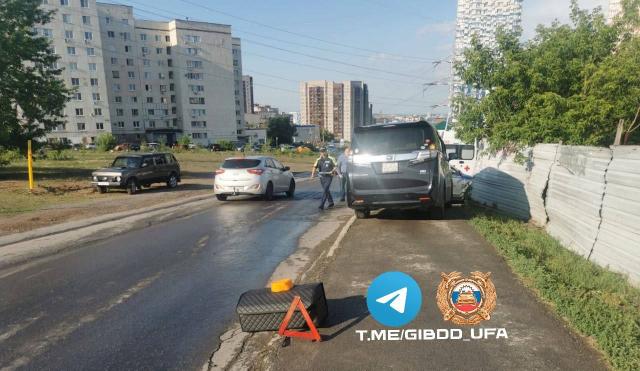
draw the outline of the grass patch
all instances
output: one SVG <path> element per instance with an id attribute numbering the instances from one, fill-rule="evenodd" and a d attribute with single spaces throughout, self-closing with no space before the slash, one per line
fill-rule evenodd
<path id="1" fill-rule="evenodd" d="M 470 222 L 479 233 L 492 243 L 523 281 L 548 303 L 578 332 L 590 338 L 603 353 L 613 368 L 621 370 L 640 370 L 640 290 L 631 286 L 623 276 L 604 269 L 565 248 L 543 230 L 522 222 L 498 215 L 489 211 L 476 209 Z"/>

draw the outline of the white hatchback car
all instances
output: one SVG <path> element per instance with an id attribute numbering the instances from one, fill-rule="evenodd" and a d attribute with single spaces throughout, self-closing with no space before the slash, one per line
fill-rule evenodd
<path id="1" fill-rule="evenodd" d="M 217 170 L 214 181 L 214 192 L 218 200 L 226 200 L 228 196 L 243 195 L 262 195 L 268 200 L 272 199 L 275 193 L 285 192 L 288 197 L 293 197 L 295 190 L 295 181 L 289 167 L 284 166 L 274 158 L 263 156 L 249 156 L 245 157 L 235 157 L 226 159 L 219 170 Z"/>

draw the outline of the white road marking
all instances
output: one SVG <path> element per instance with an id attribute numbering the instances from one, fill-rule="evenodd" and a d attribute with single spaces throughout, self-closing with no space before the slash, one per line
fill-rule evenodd
<path id="1" fill-rule="evenodd" d="M 332 257 L 342 241 L 351 226 L 355 222 L 356 218 L 355 214 L 349 220 L 342 229 L 333 244 L 328 251 L 327 256 L 328 257 Z"/>
<path id="2" fill-rule="evenodd" d="M 9 325 L 9 330 L 4 333 L 0 334 L 0 343 L 1 343 L 7 340 L 18 333 L 20 331 L 24 329 L 42 317 L 44 313 L 39 313 L 37 316 L 29 318 L 22 323 Z"/>
<path id="3" fill-rule="evenodd" d="M 18 369 L 28 364 L 32 358 L 37 356 L 44 352 L 47 348 L 57 343 L 85 324 L 90 323 L 96 320 L 101 316 L 116 306 L 123 303 L 158 279 L 163 272 L 159 272 L 154 275 L 140 281 L 135 285 L 126 290 L 125 292 L 111 300 L 107 305 L 99 309 L 94 313 L 85 315 L 73 322 L 69 321 L 64 322 L 49 331 L 37 341 L 31 343 L 19 350 L 20 357 L 17 358 L 7 366 L 0 369 L 0 371 L 6 371 Z"/>
<path id="4" fill-rule="evenodd" d="M 257 223 L 259 223 L 269 218 L 279 211 L 285 208 L 286 206 L 287 205 L 282 205 L 266 214 L 262 217 L 257 220 Z"/>

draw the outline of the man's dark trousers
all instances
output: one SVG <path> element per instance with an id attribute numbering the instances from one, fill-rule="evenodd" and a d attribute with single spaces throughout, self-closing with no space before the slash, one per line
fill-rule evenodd
<path id="1" fill-rule="evenodd" d="M 320 208 L 324 208 L 325 202 L 329 202 L 329 205 L 333 205 L 334 203 L 330 190 L 330 188 L 333 176 L 329 175 L 321 175 L 320 177 L 320 181 L 323 189 L 323 193 L 321 201 Z"/>
<path id="2" fill-rule="evenodd" d="M 343 173 L 340 177 L 341 193 L 341 201 L 344 201 L 346 196 L 347 182 L 347 174 Z"/>

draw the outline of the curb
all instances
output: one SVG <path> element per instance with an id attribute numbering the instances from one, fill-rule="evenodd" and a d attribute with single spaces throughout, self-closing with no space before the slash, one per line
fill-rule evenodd
<path id="1" fill-rule="evenodd" d="M 189 203 L 205 200 L 213 197 L 213 193 L 210 194 L 187 197 L 178 201 L 169 202 L 150 207 L 139 209 L 132 211 L 126 211 L 108 214 L 107 215 L 76 221 L 62 223 L 36 229 L 31 231 L 18 233 L 0 237 L 0 248 L 12 244 L 72 231 L 96 224 L 108 222 L 127 217 L 139 215 L 161 210 L 171 208 Z"/>

